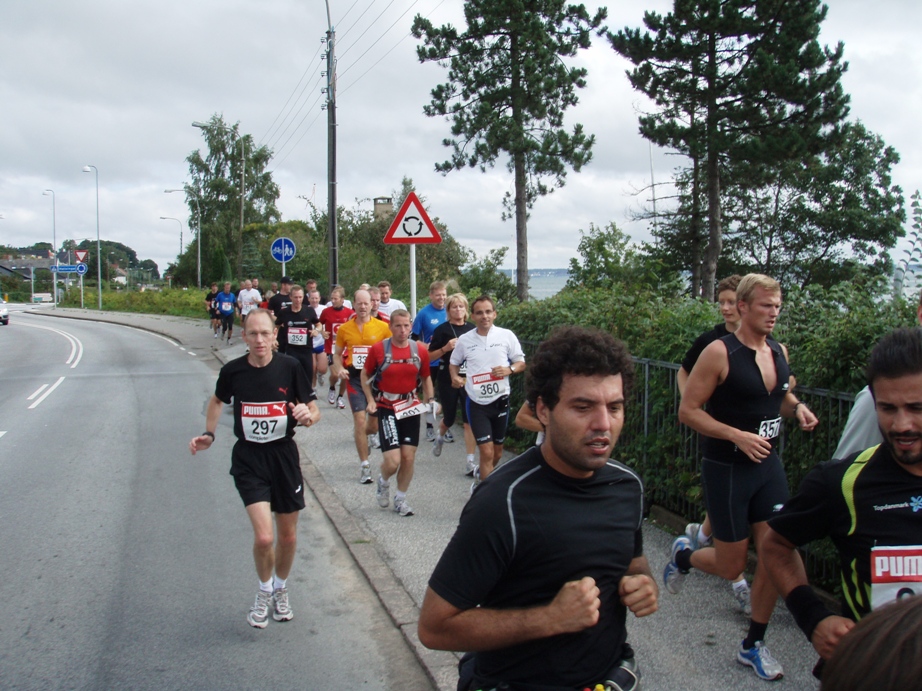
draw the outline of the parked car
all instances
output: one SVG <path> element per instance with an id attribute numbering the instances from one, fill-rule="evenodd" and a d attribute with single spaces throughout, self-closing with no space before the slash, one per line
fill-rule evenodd
<path id="1" fill-rule="evenodd" d="M 0 324 L 8 325 L 9 321 L 9 314 L 8 309 L 4 300 L 0 299 Z"/>

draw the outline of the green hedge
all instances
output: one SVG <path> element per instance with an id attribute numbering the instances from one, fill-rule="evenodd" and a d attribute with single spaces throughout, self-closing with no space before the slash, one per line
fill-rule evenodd
<path id="1" fill-rule="evenodd" d="M 159 291 L 153 290 L 137 291 L 133 290 L 103 291 L 103 311 L 131 312 L 150 314 L 181 316 L 204 319 L 208 318 L 204 305 L 204 298 L 207 291 L 201 290 L 164 289 Z M 59 304 L 68 307 L 80 307 L 80 290 L 76 289 L 68 292 Z M 97 294 L 95 290 L 84 289 L 84 306 L 89 309 L 95 309 L 97 305 Z"/>

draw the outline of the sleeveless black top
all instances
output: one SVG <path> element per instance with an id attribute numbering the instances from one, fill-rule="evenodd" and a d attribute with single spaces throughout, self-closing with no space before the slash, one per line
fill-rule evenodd
<path id="1" fill-rule="evenodd" d="M 727 379 L 716 388 L 705 408 L 714 419 L 738 429 L 757 434 L 770 441 L 774 450 L 780 437 L 781 429 L 780 407 L 783 399 L 788 391 L 791 372 L 780 344 L 771 339 L 765 341 L 772 352 L 777 377 L 775 386 L 771 392 L 766 390 L 760 369 L 756 363 L 756 352 L 739 341 L 735 334 L 730 334 L 720 339 L 727 347 L 729 368 Z M 715 460 L 752 462 L 732 442 L 701 435 L 704 456 Z"/>

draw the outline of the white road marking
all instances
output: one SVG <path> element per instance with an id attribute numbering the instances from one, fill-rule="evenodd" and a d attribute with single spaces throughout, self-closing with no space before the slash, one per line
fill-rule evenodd
<path id="1" fill-rule="evenodd" d="M 39 398 L 31 405 L 30 404 L 29 409 L 34 409 L 39 405 L 64 381 L 65 377 L 62 376 Z"/>
<path id="2" fill-rule="evenodd" d="M 7 432 L 5 431 L 0 431 L 0 437 L 4 436 Z"/>
<path id="3" fill-rule="evenodd" d="M 25 326 L 54 332 L 65 337 L 71 343 L 71 352 L 65 363 L 70 365 L 72 369 L 76 367 L 82 358 L 84 348 L 80 339 L 67 332 L 50 327 L 42 326 L 19 321 L 18 324 Z"/>
<path id="4" fill-rule="evenodd" d="M 45 384 L 38 389 L 30 396 L 26 400 L 30 401 L 37 397 L 42 391 L 48 387 L 48 386 L 49 385 Z"/>

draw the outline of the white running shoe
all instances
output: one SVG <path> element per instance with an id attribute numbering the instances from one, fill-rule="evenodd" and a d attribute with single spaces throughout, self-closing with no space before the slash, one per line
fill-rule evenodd
<path id="1" fill-rule="evenodd" d="M 338 409 L 344 409 L 345 407 L 345 402 L 342 396 L 338 396 L 336 404 Z"/>
<path id="2" fill-rule="evenodd" d="M 731 583 L 731 589 L 737 604 L 738 611 L 748 617 L 751 617 L 751 590 L 747 582 L 744 587 L 736 588 L 735 584 Z"/>
<path id="3" fill-rule="evenodd" d="M 293 612 L 289 605 L 289 600 L 287 588 L 276 588 L 272 594 L 273 606 L 273 619 L 276 621 L 290 621 L 293 617 Z"/>
<path id="4" fill-rule="evenodd" d="M 414 515 L 414 511 L 407 503 L 404 498 L 399 500 L 395 498 L 393 511 L 403 517 L 412 516 Z"/>
<path id="5" fill-rule="evenodd" d="M 779 662 L 775 659 L 761 641 L 757 641 L 751 649 L 745 649 L 741 643 L 737 656 L 737 661 L 741 664 L 752 667 L 756 675 L 763 680 L 772 681 L 781 679 L 783 676 L 783 668 Z"/>
<path id="6" fill-rule="evenodd" d="M 377 482 L 376 493 L 375 493 L 378 504 L 381 508 L 387 508 L 389 505 L 389 482 L 385 481 L 379 476 Z"/>
<path id="7" fill-rule="evenodd" d="M 663 579 L 666 590 L 672 594 L 678 594 L 681 590 L 684 579 L 687 573 L 680 570 L 676 562 L 676 555 L 681 551 L 688 549 L 692 549 L 692 542 L 684 535 L 678 537 L 673 541 L 670 560 L 664 568 Z"/>
<path id="8" fill-rule="evenodd" d="M 362 464 L 361 467 L 360 484 L 371 484 L 372 482 L 370 463 L 366 463 Z"/>
<path id="9" fill-rule="evenodd" d="M 247 620 L 250 625 L 257 628 L 265 628 L 268 622 L 269 610 L 273 602 L 273 593 L 260 590 L 258 590 L 254 604 L 250 609 L 247 615 Z"/>
<path id="10" fill-rule="evenodd" d="M 335 405 L 336 401 L 336 394 L 335 389 L 330 389 L 328 395 L 327 399 L 329 404 L 331 405 Z"/>
<path id="11" fill-rule="evenodd" d="M 469 477 L 473 477 L 475 472 L 479 469 L 479 465 L 476 458 L 468 458 L 466 461 L 466 466 L 465 475 Z"/>
<path id="12" fill-rule="evenodd" d="M 691 549 L 696 550 L 701 548 L 710 547 L 712 544 L 712 537 L 709 537 L 705 540 L 699 540 L 701 523 L 690 523 L 686 525 L 685 531 L 685 535 L 689 540 L 692 546 Z"/>

